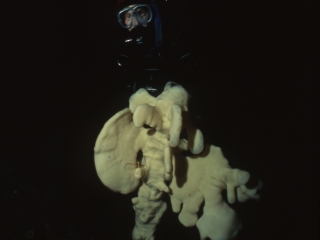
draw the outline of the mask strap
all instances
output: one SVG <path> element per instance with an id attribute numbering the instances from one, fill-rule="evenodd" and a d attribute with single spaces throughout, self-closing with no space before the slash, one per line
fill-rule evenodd
<path id="1" fill-rule="evenodd" d="M 155 10 L 155 19 L 154 23 L 155 27 L 155 36 L 156 34 L 155 45 L 157 47 L 161 47 L 162 45 L 162 27 L 160 15 L 159 10 L 154 0 L 151 0 L 151 3 L 153 7 Z"/>

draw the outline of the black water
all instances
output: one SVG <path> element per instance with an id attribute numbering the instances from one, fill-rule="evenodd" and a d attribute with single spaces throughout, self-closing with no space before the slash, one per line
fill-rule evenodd
<path id="1" fill-rule="evenodd" d="M 131 91 L 119 79 L 115 62 L 114 37 L 116 27 L 112 13 L 113 4 L 102 1 L 91 2 L 65 1 L 23 1 L 8 3 L 5 7 L 2 52 L 5 59 L 2 65 L 1 90 L 2 108 L 0 177 L 1 181 L 0 208 L 0 239 L 105 239 L 116 240 L 129 239 L 134 225 L 134 213 L 130 200 L 136 193 L 126 196 L 111 192 L 100 183 L 93 164 L 93 147 L 97 136 L 104 123 L 116 112 L 128 106 L 128 101 Z M 312 68 L 315 64 L 313 57 L 314 16 L 309 11 L 313 8 L 306 3 L 262 2 L 246 1 L 213 3 L 208 4 L 204 2 L 191 3 L 195 18 L 205 34 L 198 40 L 197 47 L 200 58 L 196 76 L 185 84 L 192 97 L 192 108 L 201 119 L 200 126 L 204 129 L 206 141 L 221 147 L 232 166 L 249 171 L 264 182 L 261 201 L 234 205 L 243 223 L 243 228 L 237 239 L 317 239 L 318 231 L 318 152 L 319 147 L 316 85 Z M 184 228 L 169 208 L 156 232 L 156 239 L 198 239 L 197 228 Z M 184 41 L 196 41 L 198 36 L 191 36 Z"/>

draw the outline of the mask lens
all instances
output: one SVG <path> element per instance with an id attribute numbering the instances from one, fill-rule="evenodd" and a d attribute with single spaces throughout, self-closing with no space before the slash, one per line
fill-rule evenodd
<path id="1" fill-rule="evenodd" d="M 137 7 L 135 10 L 135 11 L 140 18 L 140 20 L 147 23 L 148 22 L 152 19 L 150 19 L 149 9 L 146 7 Z"/>
<path id="2" fill-rule="evenodd" d="M 130 26 L 132 24 L 133 14 L 134 14 L 132 10 L 126 10 L 128 11 L 124 11 L 120 13 L 120 15 L 121 25 L 126 26 Z"/>

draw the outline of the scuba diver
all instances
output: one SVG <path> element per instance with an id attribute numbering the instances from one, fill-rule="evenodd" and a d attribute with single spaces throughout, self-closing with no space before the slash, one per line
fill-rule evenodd
<path id="1" fill-rule="evenodd" d="M 120 34 L 119 45 L 119 52 L 117 60 L 117 64 L 121 68 L 126 84 L 132 86 L 133 92 L 140 88 L 144 88 L 148 91 L 150 95 L 156 96 L 161 93 L 166 83 L 170 81 L 180 83 L 187 88 L 195 71 L 196 62 L 190 49 L 191 41 L 189 37 L 187 41 L 179 41 L 184 40 L 183 36 L 186 32 L 188 27 L 190 27 L 184 2 L 176 0 L 175 3 L 165 1 L 145 0 L 118 0 L 116 6 L 116 14 L 119 26 L 122 30 Z M 182 22 L 176 20 L 184 18 Z"/>

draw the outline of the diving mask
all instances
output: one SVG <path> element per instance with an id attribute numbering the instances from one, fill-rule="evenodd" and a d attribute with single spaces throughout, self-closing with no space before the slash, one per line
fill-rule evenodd
<path id="1" fill-rule="evenodd" d="M 119 22 L 121 26 L 130 30 L 134 27 L 137 26 L 141 25 L 146 27 L 148 23 L 152 20 L 152 13 L 151 9 L 148 5 L 144 4 L 134 4 L 136 5 L 131 5 L 119 11 L 117 15 L 118 19 Z"/>

